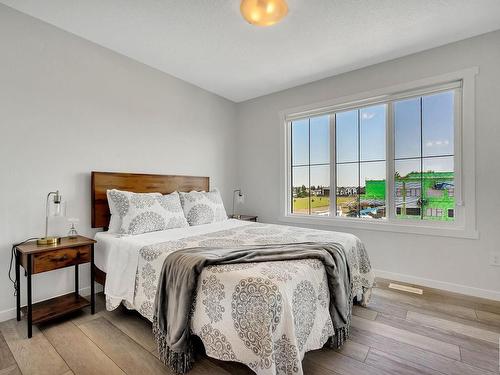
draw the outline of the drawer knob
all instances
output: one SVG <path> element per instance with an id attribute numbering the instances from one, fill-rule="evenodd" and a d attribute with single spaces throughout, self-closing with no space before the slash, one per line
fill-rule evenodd
<path id="1" fill-rule="evenodd" d="M 63 261 L 68 259 L 68 256 L 65 254 L 62 256 L 54 259 L 57 261 Z"/>

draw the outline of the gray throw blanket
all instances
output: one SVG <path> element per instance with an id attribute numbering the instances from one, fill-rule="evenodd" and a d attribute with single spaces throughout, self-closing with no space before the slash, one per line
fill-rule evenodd
<path id="1" fill-rule="evenodd" d="M 204 267 L 211 265 L 307 259 L 318 259 L 322 262 L 326 270 L 329 288 L 330 302 L 329 309 L 336 335 L 331 338 L 330 345 L 334 347 L 340 347 L 348 337 L 353 301 L 350 273 L 345 252 L 341 245 L 334 243 L 318 243 L 306 242 L 304 243 L 241 246 L 230 248 L 201 247 L 178 250 L 169 255 L 165 261 L 160 275 L 156 298 L 153 321 L 153 332 L 158 345 L 160 359 L 177 373 L 185 373 L 191 369 L 193 360 L 192 344 L 190 334 L 190 320 L 191 310 L 197 288 L 198 278 Z"/>

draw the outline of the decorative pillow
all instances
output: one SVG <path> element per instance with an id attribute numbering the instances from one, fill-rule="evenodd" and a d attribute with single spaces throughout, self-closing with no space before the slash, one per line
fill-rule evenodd
<path id="1" fill-rule="evenodd" d="M 218 190 L 215 189 L 209 192 L 198 192 L 194 191 L 187 193 L 180 192 L 180 198 L 185 217 L 191 226 L 206 224 L 227 220 L 227 216 L 222 199 Z"/>
<path id="2" fill-rule="evenodd" d="M 108 230 L 109 233 L 119 233 L 121 228 L 121 222 L 122 222 L 120 214 L 114 200 L 111 198 L 110 193 L 113 190 L 107 190 L 107 195 L 108 203 L 111 215 Z"/>
<path id="3" fill-rule="evenodd" d="M 159 193 L 134 193 L 112 189 L 107 191 L 108 199 L 110 202 L 110 210 L 115 210 L 115 214 L 111 211 L 112 215 L 117 215 L 121 220 L 119 233 L 132 235 L 175 228 L 186 227 L 189 225 L 186 220 L 180 203 L 179 194 L 176 192 L 167 195 L 163 195 Z"/>

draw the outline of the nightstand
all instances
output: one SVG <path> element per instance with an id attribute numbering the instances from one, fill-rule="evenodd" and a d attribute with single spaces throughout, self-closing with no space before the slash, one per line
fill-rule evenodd
<path id="1" fill-rule="evenodd" d="M 244 221 L 248 221 L 257 222 L 258 216 L 248 215 L 235 215 L 230 217 L 230 218 L 236 219 Z"/>
<path id="2" fill-rule="evenodd" d="M 36 241 L 28 242 L 16 247 L 15 251 L 16 269 L 16 312 L 17 320 L 21 321 L 20 274 L 20 265 L 24 268 L 27 278 L 27 306 L 22 309 L 27 318 L 28 338 L 32 338 L 32 325 L 48 321 L 90 305 L 92 315 L 95 311 L 94 276 L 94 246 L 95 240 L 81 236 L 72 239 L 62 237 L 60 243 L 53 245 L 37 245 Z M 74 266 L 75 274 L 75 291 L 71 293 L 34 304 L 32 304 L 32 275 L 71 266 Z M 79 265 L 90 262 L 90 269 L 91 291 L 90 302 L 79 294 Z"/>

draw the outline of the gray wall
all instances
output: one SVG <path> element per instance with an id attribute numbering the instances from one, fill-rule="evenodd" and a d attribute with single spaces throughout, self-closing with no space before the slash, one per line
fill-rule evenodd
<path id="1" fill-rule="evenodd" d="M 233 155 L 235 134 L 235 104 L 229 101 L 103 48 L 4 6 L 0 5 L 0 246 L 0 321 L 12 316 L 15 300 L 7 275 L 11 244 L 29 237 L 42 235 L 44 230 L 45 196 L 51 190 L 60 189 L 67 203 L 67 216 L 80 218 L 79 232 L 92 236 L 94 232 L 90 227 L 90 171 L 122 171 L 211 176 L 212 185 L 221 188 L 227 207 L 231 202 L 231 194 L 235 180 Z M 60 270 L 36 276 L 34 282 L 34 298 L 43 299 L 69 291 L 73 286 L 73 271 Z M 56 232 L 65 234 L 69 228 L 67 223 L 54 220 L 52 226 Z M 89 287 L 88 266 L 81 270 L 81 287 Z"/>
<path id="2" fill-rule="evenodd" d="M 500 150 L 499 92 L 500 88 L 500 31 L 477 37 L 369 67 L 238 104 L 238 138 L 237 145 L 240 158 L 238 166 L 240 187 L 247 193 L 244 211 L 259 215 L 263 221 L 278 222 L 280 214 L 280 126 L 279 111 L 286 109 L 351 95 L 479 65 L 480 72 L 476 80 L 476 147 L 477 225 L 481 239 L 475 240 L 371 231 L 329 227 L 319 228 L 352 232 L 365 242 L 374 267 L 385 274 L 430 286 L 435 286 L 469 293 L 500 296 L 500 267 L 488 266 L 488 251 L 500 250 L 498 235 L 500 228 L 500 202 L 499 198 L 500 172 L 498 165 Z"/>

